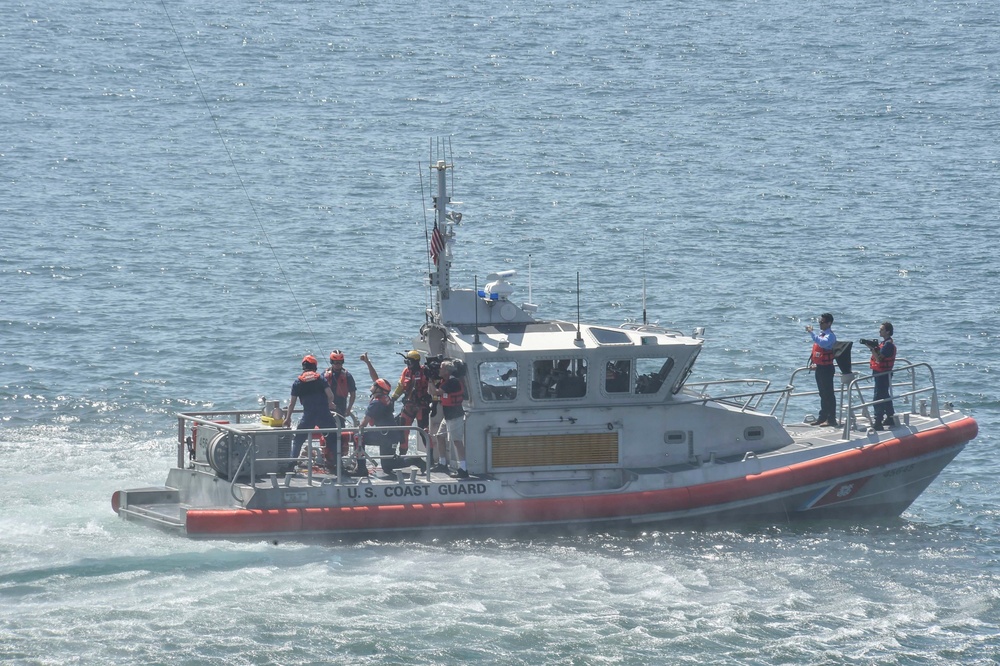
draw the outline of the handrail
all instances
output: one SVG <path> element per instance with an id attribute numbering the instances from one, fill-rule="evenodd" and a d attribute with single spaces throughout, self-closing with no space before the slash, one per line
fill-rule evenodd
<path id="1" fill-rule="evenodd" d="M 850 374 L 841 374 L 842 379 L 838 400 L 838 414 L 845 422 L 844 438 L 848 436 L 848 429 L 859 411 L 868 418 L 868 408 L 891 400 L 898 403 L 907 404 L 910 412 L 917 413 L 917 397 L 931 393 L 931 415 L 936 418 L 940 416 L 935 377 L 932 367 L 926 362 L 911 363 L 903 359 L 898 361 L 892 372 L 895 377 L 902 377 L 901 381 L 891 382 L 891 388 L 906 388 L 905 392 L 896 394 L 887 399 L 866 401 L 862 389 L 872 386 L 875 374 L 858 372 L 863 368 L 868 371 L 868 361 L 852 363 Z M 734 404 L 742 410 L 757 410 L 767 396 L 777 396 L 775 402 L 767 413 L 777 417 L 783 425 L 786 421 L 792 398 L 818 395 L 818 390 L 794 391 L 800 374 L 813 371 L 813 367 L 800 367 L 793 371 L 787 386 L 780 389 L 770 389 L 770 381 L 758 378 L 717 380 L 686 384 L 682 392 L 686 399 L 678 400 L 679 404 L 722 402 Z M 709 390 L 733 384 L 764 385 L 763 390 L 732 394 L 708 395 Z M 917 386 L 917 371 L 925 369 L 929 375 L 929 385 Z"/>
<path id="2" fill-rule="evenodd" d="M 229 488 L 230 494 L 236 501 L 241 502 L 241 498 L 235 494 L 236 479 L 239 477 L 239 473 L 249 457 L 250 459 L 250 477 L 252 481 L 255 477 L 254 472 L 254 468 L 255 456 L 250 458 L 250 454 L 257 448 L 253 442 L 251 446 L 248 446 L 236 470 L 232 473 L 232 477 Z"/>
<path id="3" fill-rule="evenodd" d="M 682 404 L 704 404 L 708 402 L 728 402 L 740 407 L 741 411 L 756 410 L 767 396 L 778 396 L 769 413 L 773 414 L 777 406 L 792 389 L 790 385 L 780 389 L 769 389 L 771 381 L 762 379 L 732 379 L 701 382 L 694 385 L 702 390 L 692 388 L 692 385 L 686 385 L 682 392 L 688 396 L 688 400 L 678 400 Z M 708 395 L 705 391 L 710 387 L 724 386 L 728 384 L 763 384 L 765 389 L 743 393 L 716 395 Z M 745 399 L 741 404 L 739 399 Z"/>
<path id="4" fill-rule="evenodd" d="M 669 335 L 676 337 L 683 337 L 684 333 L 675 329 L 671 329 L 655 324 L 640 324 L 636 322 L 625 322 L 618 327 L 623 330 L 629 330 L 642 333 L 659 333 Z"/>
<path id="5" fill-rule="evenodd" d="M 242 437 L 249 438 L 249 443 L 238 465 L 230 473 L 230 492 L 237 501 L 243 500 L 235 494 L 235 487 L 242 471 L 249 465 L 250 478 L 254 484 L 256 462 L 286 462 L 295 465 L 301 458 L 282 457 L 272 458 L 257 458 L 256 436 L 266 433 L 270 434 L 280 431 L 293 436 L 299 432 L 308 432 L 306 454 L 309 461 L 313 459 L 314 437 L 318 435 L 335 436 L 336 460 L 337 464 L 336 473 L 338 480 L 343 474 L 343 461 L 340 452 L 341 433 L 357 434 L 357 447 L 366 459 L 382 459 L 392 457 L 380 455 L 373 456 L 365 451 L 364 436 L 366 430 L 401 432 L 415 431 L 424 447 L 426 468 L 424 474 L 428 474 L 432 465 L 429 435 L 416 424 L 407 425 L 356 427 L 346 428 L 339 426 L 332 428 L 299 429 L 294 427 L 277 428 L 261 425 L 256 429 L 240 428 L 243 417 L 260 415 L 259 410 L 220 410 L 178 413 L 178 468 L 185 468 L 184 456 L 186 441 L 186 426 L 190 423 L 193 431 L 195 426 L 202 425 L 210 427 L 219 432 L 226 432 L 231 438 Z M 312 463 L 307 468 L 307 485 L 312 485 Z"/>
<path id="6" fill-rule="evenodd" d="M 380 460 L 394 457 L 382 455 L 374 456 L 367 453 L 364 442 L 364 427 L 354 428 L 353 428 L 303 429 L 289 428 L 288 433 L 308 431 L 309 435 L 306 442 L 307 463 L 306 470 L 307 485 L 312 486 L 313 478 L 313 447 L 314 435 L 336 434 L 336 475 L 338 479 L 343 475 L 343 457 L 340 453 L 341 434 L 345 432 L 359 434 L 356 452 L 363 454 L 363 459 L 376 459 Z M 415 431 L 423 441 L 426 453 L 424 474 L 427 476 L 431 467 L 429 437 L 427 433 L 417 425 L 412 424 L 408 426 L 372 426 L 366 430 L 393 431 Z M 241 471 L 251 452 L 256 450 L 255 432 L 237 431 L 240 435 L 251 437 L 251 443 L 235 471 L 231 472 L 230 493 L 238 502 L 242 499 L 234 494 L 234 489 Z M 301 458 L 280 458 L 259 458 L 265 462 L 291 462 L 298 464 Z M 249 458 L 250 466 L 250 478 L 255 480 L 254 464 L 258 459 L 254 456 Z"/>
<path id="7" fill-rule="evenodd" d="M 867 402 L 863 400 L 861 404 L 856 406 L 852 405 L 853 394 L 851 389 L 857 387 L 860 395 L 860 388 L 856 385 L 862 381 L 866 381 L 874 378 L 874 374 L 861 377 L 854 379 L 848 389 L 847 403 L 845 411 L 848 417 L 845 421 L 844 437 L 848 437 L 847 430 L 856 410 L 862 410 L 867 407 L 898 399 L 905 400 L 910 397 L 910 412 L 916 412 L 916 396 L 931 393 L 931 405 L 929 415 L 933 418 L 941 418 L 934 372 L 930 365 L 925 362 L 919 363 L 910 364 L 898 369 L 894 368 L 892 373 L 909 371 L 912 389 L 900 395 Z M 915 368 L 925 368 L 930 376 L 930 385 L 917 389 Z"/>
<path id="8" fill-rule="evenodd" d="M 754 384 L 765 384 L 765 391 L 770 385 L 772 381 L 761 378 L 737 378 L 733 379 L 713 380 L 701 382 L 685 384 L 685 389 L 697 390 L 691 387 L 703 387 L 703 389 L 712 386 L 719 386 L 727 384 L 735 384 L 739 383 L 751 385 Z M 704 394 L 704 390 L 701 390 L 700 393 Z"/>
<path id="9" fill-rule="evenodd" d="M 917 396 L 931 393 L 931 415 L 937 419 L 940 415 L 934 371 L 927 362 L 910 363 L 904 360 L 902 366 L 898 362 L 892 371 L 893 376 L 906 375 L 904 381 L 890 382 L 890 388 L 901 387 L 909 387 L 905 393 L 893 395 L 887 399 L 866 401 L 862 389 L 871 387 L 874 382 L 874 373 L 853 372 L 848 375 L 843 374 L 838 401 L 838 414 L 844 422 L 843 437 L 848 438 L 851 423 L 859 412 L 868 417 L 867 408 L 884 402 L 895 401 L 909 402 L 908 410 L 913 413 L 917 413 Z M 785 400 L 781 415 L 781 423 L 785 422 L 789 405 L 792 398 L 818 395 L 818 389 L 799 392 L 791 391 Z M 917 387 L 917 369 L 926 369 L 930 377 L 929 385 Z M 790 380 L 790 386 L 794 387 L 797 376 L 804 372 L 813 371 L 812 367 L 799 367 L 793 373 Z M 867 368 L 867 362 L 852 363 L 852 371 L 857 367 Z M 855 393 L 861 401 L 860 404 L 854 405 Z"/>

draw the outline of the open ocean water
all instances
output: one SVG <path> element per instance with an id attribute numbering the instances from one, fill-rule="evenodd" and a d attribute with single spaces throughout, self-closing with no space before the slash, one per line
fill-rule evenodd
<path id="1" fill-rule="evenodd" d="M 0 33 L 0 661 L 13 664 L 994 664 L 1000 656 L 1000 561 L 997 340 L 1000 317 L 1000 4 L 980 1 L 570 2 L 411 2 L 40 0 L 7 3 Z M 177 410 L 252 407 L 263 396 L 285 400 L 302 354 L 343 348 L 356 375 L 365 376 L 357 355 L 368 350 L 383 374 L 394 378 L 426 308 L 425 170 L 433 138 L 451 147 L 462 223 L 455 278 L 467 286 L 498 269 L 517 268 L 518 299 L 527 299 L 527 263 L 531 255 L 533 298 L 544 315 L 574 320 L 579 271 L 583 319 L 611 324 L 641 318 L 644 275 L 650 319 L 685 330 L 708 328 L 696 379 L 762 376 L 782 385 L 809 352 L 802 324 L 829 309 L 841 338 L 875 337 L 879 321 L 892 319 L 902 356 L 932 362 L 943 398 L 978 418 L 981 434 L 898 521 L 763 527 L 701 532 L 649 532 L 421 542 L 195 542 L 122 521 L 110 510 L 110 495 L 118 488 L 161 484 L 174 458 Z"/>

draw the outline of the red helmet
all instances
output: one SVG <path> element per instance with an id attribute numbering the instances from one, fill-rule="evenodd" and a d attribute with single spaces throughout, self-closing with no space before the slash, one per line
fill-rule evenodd
<path id="1" fill-rule="evenodd" d="M 331 352 L 329 357 L 331 362 L 342 362 L 346 359 L 342 351 L 336 349 Z"/>
<path id="2" fill-rule="evenodd" d="M 317 359 L 314 356 L 310 354 L 303 357 L 302 364 L 310 364 L 316 367 L 317 363 Z"/>
<path id="3" fill-rule="evenodd" d="M 388 381 L 382 378 L 378 378 L 375 382 L 372 387 L 372 391 L 375 391 L 376 389 L 380 389 L 387 393 L 392 389 Z"/>

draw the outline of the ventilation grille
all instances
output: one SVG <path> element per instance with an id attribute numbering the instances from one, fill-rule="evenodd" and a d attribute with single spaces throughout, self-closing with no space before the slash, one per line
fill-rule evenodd
<path id="1" fill-rule="evenodd" d="M 619 449 L 617 431 L 604 433 L 592 433 L 522 436 L 501 436 L 492 438 L 492 468 L 545 467 L 592 465 L 618 465 Z"/>

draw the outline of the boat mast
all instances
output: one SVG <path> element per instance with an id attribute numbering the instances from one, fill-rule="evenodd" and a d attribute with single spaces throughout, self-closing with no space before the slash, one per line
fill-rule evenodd
<path id="1" fill-rule="evenodd" d="M 454 232 L 448 228 L 449 218 L 447 206 L 450 202 L 450 198 L 447 194 L 447 170 L 453 167 L 442 160 L 438 160 L 436 164 L 431 165 L 432 171 L 437 171 L 437 192 L 433 197 L 433 204 L 435 212 L 435 220 L 432 241 L 432 257 L 436 265 L 436 270 L 431 276 L 431 285 L 437 287 L 436 315 L 440 316 L 442 311 L 442 301 L 449 298 L 450 290 L 450 270 L 452 261 L 451 242 Z"/>

